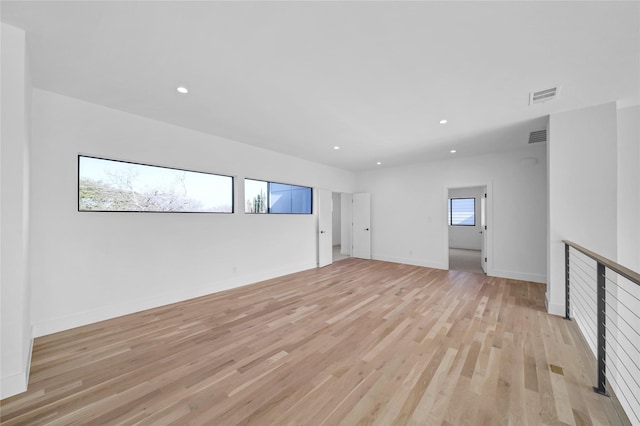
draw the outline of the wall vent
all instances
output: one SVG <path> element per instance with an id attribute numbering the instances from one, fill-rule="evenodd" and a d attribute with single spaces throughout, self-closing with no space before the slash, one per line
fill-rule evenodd
<path id="1" fill-rule="evenodd" d="M 559 93 L 559 87 L 554 87 L 552 88 L 546 89 L 533 92 L 530 93 L 529 98 L 529 105 L 546 102 L 552 100 L 556 99 Z"/>
<path id="2" fill-rule="evenodd" d="M 542 142 L 546 142 L 547 140 L 547 130 L 545 129 L 546 130 L 542 130 L 531 132 L 530 134 L 528 143 L 530 144 Z"/>

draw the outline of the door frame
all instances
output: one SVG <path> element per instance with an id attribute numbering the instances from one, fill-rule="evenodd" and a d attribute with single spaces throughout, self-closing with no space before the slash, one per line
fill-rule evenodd
<path id="1" fill-rule="evenodd" d="M 486 268 L 486 276 L 493 276 L 493 229 L 494 225 L 493 216 L 493 181 L 476 181 L 466 182 L 462 184 L 445 184 L 443 190 L 443 222 L 444 232 L 443 245 L 444 269 L 449 270 L 449 236 L 448 213 L 448 209 L 449 189 L 456 189 L 476 187 L 485 187 L 487 196 L 486 205 L 486 221 L 487 231 L 483 230 L 486 241 L 486 251 L 485 256 L 487 257 Z"/>

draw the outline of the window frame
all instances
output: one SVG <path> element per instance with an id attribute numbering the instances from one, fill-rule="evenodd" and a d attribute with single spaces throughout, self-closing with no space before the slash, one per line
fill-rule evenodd
<path id="1" fill-rule="evenodd" d="M 226 215 L 235 213 L 235 177 L 230 175 L 221 174 L 181 168 L 123 160 L 95 156 L 91 155 L 79 154 L 77 156 L 77 211 L 81 213 L 149 213 L 172 214 L 221 214 Z M 229 178 L 231 186 L 231 211 L 172 211 L 150 210 L 93 210 L 81 209 L 80 182 L 81 182 L 80 169 L 81 158 L 85 158 L 109 161 L 119 163 L 130 164 L 140 166 L 145 166 L 163 169 L 167 169 L 177 171 L 194 173 Z"/>
<path id="2" fill-rule="evenodd" d="M 476 197 L 453 197 L 448 199 L 448 226 L 456 226 L 471 227 L 475 227 L 477 224 L 476 215 L 477 217 L 476 206 Z M 473 200 L 473 224 L 452 224 L 453 220 L 452 201 L 454 200 Z"/>
<path id="3" fill-rule="evenodd" d="M 313 187 L 301 185 L 265 180 L 261 179 L 257 179 L 245 177 L 244 179 L 245 183 L 244 189 L 246 190 L 246 181 L 249 180 L 249 181 L 262 182 L 267 184 L 266 197 L 266 212 L 250 212 L 246 211 L 246 205 L 247 199 L 245 190 L 244 209 L 244 213 L 251 215 L 271 215 L 269 214 L 278 215 L 311 215 L 314 213 L 313 206 L 314 208 L 313 195 Z M 271 195 L 270 186 L 271 184 L 284 185 L 295 187 L 308 189 L 310 192 L 310 200 L 309 213 L 291 212 L 292 213 L 284 212 L 271 212 Z"/>

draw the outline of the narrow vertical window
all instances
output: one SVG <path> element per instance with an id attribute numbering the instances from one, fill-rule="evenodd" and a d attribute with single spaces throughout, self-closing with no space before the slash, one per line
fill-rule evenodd
<path id="1" fill-rule="evenodd" d="M 245 210 L 246 213 L 267 213 L 268 211 L 267 197 L 268 191 L 268 182 L 255 180 L 245 179 L 245 201 L 246 199 Z"/>

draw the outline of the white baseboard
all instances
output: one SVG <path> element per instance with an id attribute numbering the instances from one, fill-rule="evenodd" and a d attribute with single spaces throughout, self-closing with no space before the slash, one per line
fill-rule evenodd
<path id="1" fill-rule="evenodd" d="M 546 284 L 546 276 L 537 274 L 525 273 L 498 269 L 488 270 L 487 275 L 492 276 L 516 280 L 526 281 Z"/>
<path id="2" fill-rule="evenodd" d="M 448 266 L 442 262 L 434 261 L 425 261 L 412 258 L 408 258 L 380 255 L 376 254 L 371 257 L 375 260 L 387 261 L 396 263 L 400 263 L 437 269 L 442 269 L 447 270 Z M 497 270 L 488 270 L 486 275 L 503 278 L 541 283 L 546 283 L 546 276 L 534 274 L 517 272 L 504 270 Z"/>
<path id="3" fill-rule="evenodd" d="M 549 313 L 550 314 L 564 317 L 565 315 L 565 309 L 564 305 L 554 304 L 555 303 L 550 303 L 548 299 L 548 294 L 545 298 L 545 302 L 548 314 Z"/>
<path id="4" fill-rule="evenodd" d="M 25 380 L 25 390 L 27 389 L 29 381 L 30 374 L 30 370 L 32 358 L 34 342 L 35 337 L 34 336 L 34 329 L 33 324 L 30 328 L 30 334 L 27 357 L 26 365 Z"/>
<path id="5" fill-rule="evenodd" d="M 0 378 L 0 399 L 4 399 L 26 391 L 28 386 L 31 363 L 33 348 L 33 343 L 34 339 L 33 334 L 33 327 L 30 330 L 31 335 L 26 344 L 25 352 L 27 350 L 24 370 L 14 374 Z"/>
<path id="6" fill-rule="evenodd" d="M 26 391 L 28 382 L 27 375 L 26 371 L 11 375 L 0 378 L 0 399 L 4 399 L 9 397 Z"/>
<path id="7" fill-rule="evenodd" d="M 251 284 L 289 274 L 318 267 L 314 262 L 271 269 L 267 271 L 247 274 L 222 281 L 211 283 L 207 285 L 160 295 L 153 296 L 148 298 L 125 301 L 116 305 L 111 305 L 72 314 L 68 316 L 48 319 L 34 323 L 33 328 L 34 338 L 86 325 L 113 318 L 207 295 Z"/>
<path id="8" fill-rule="evenodd" d="M 413 258 L 406 258 L 374 254 L 372 257 L 373 260 L 377 260 L 411 265 L 415 266 L 419 266 L 431 268 L 436 269 L 446 269 L 444 265 L 440 262 L 429 261 L 425 261 Z"/>
<path id="9" fill-rule="evenodd" d="M 424 261 L 412 258 L 408 258 L 380 255 L 372 255 L 372 259 L 397 263 L 409 264 L 410 265 L 427 267 L 437 269 L 448 269 L 447 265 L 441 262 L 433 261 Z M 492 269 L 487 271 L 487 275 L 502 278 L 541 283 L 546 283 L 546 276 L 542 275 L 518 272 Z"/>

